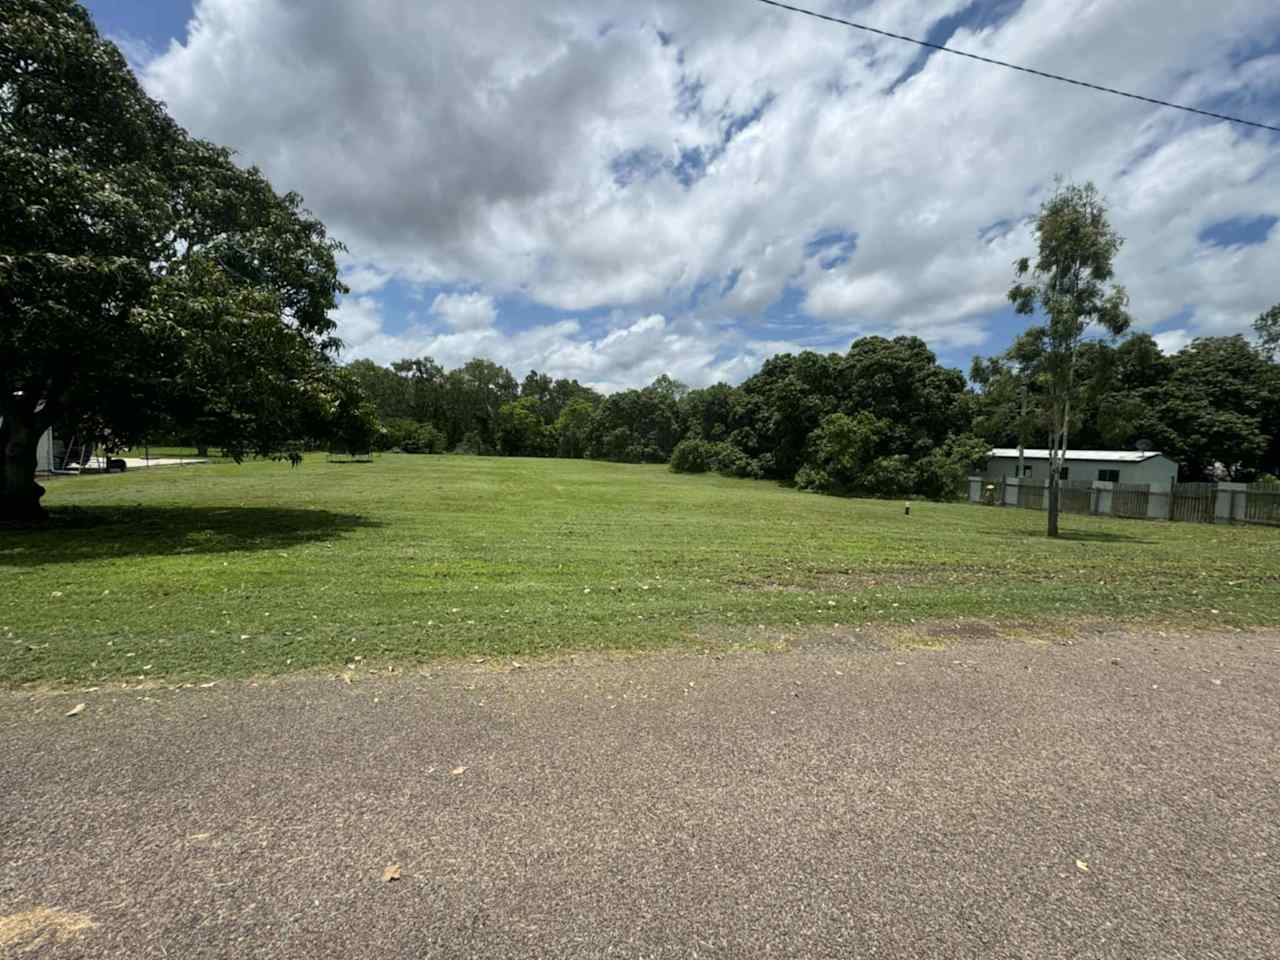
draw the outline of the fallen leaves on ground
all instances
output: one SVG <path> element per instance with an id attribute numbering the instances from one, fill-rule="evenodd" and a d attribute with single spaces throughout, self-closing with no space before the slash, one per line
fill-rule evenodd
<path id="1" fill-rule="evenodd" d="M 460 766 L 449 771 L 451 776 L 461 776 L 468 768 L 465 766 Z"/>
<path id="2" fill-rule="evenodd" d="M 384 870 L 381 878 L 385 882 L 397 881 L 401 879 L 401 866 L 397 863 L 388 865 Z"/>
<path id="3" fill-rule="evenodd" d="M 65 716 L 70 717 L 78 716 L 80 714 L 85 710 L 86 704 L 82 702 L 76 705 L 66 712 Z"/>

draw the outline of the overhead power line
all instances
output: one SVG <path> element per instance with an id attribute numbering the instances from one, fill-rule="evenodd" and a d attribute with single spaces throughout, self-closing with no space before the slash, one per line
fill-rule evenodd
<path id="1" fill-rule="evenodd" d="M 1280 133 L 1280 127 L 1196 108 L 1120 90 L 956 49 L 943 45 L 884 30 L 846 19 L 795 6 L 775 0 L 757 0 L 763 4 L 888 38 L 902 41 L 942 52 L 1072 85 L 1215 119 Z"/>

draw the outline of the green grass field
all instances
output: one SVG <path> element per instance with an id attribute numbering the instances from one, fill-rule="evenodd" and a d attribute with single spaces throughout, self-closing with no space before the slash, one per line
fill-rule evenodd
<path id="1" fill-rule="evenodd" d="M 370 464 L 330 464 L 318 455 L 297 469 L 271 462 L 174 468 L 51 481 L 46 502 L 56 517 L 50 530 L 0 535 L 0 680 L 74 683 L 151 678 L 173 682 L 331 666 L 397 663 L 460 655 L 513 656 L 585 648 L 638 648 L 692 641 L 697 635 L 748 644 L 789 631 L 975 620 L 1036 625 L 1070 619 L 1148 621 L 1193 626 L 1280 624 L 1280 530 L 1064 517 L 1065 540 L 1047 541 L 1040 512 L 918 502 L 906 518 L 902 503 L 840 499 L 804 494 L 766 482 L 671 474 L 663 467 L 585 462 L 387 455 Z"/>

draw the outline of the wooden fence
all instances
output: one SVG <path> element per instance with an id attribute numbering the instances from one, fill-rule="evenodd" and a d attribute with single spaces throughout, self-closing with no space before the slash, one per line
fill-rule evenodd
<path id="1" fill-rule="evenodd" d="M 1213 523 L 1215 518 L 1217 495 L 1217 485 L 1212 483 L 1178 483 L 1173 485 L 1170 501 L 1169 519 L 1175 521 Z"/>
<path id="2" fill-rule="evenodd" d="M 1271 482 L 1249 484 L 1244 494 L 1243 522 L 1250 523 L 1280 526 L 1280 484 Z M 1233 516 L 1237 514 L 1233 502 Z"/>
<path id="3" fill-rule="evenodd" d="M 1039 484 L 1019 484 L 1017 488 L 1017 504 L 1020 508 L 1042 510 L 1047 508 L 1047 492 L 1044 486 Z"/>
<path id="4" fill-rule="evenodd" d="M 1115 483 L 1112 488 L 1110 501 L 1112 514 L 1119 517 L 1134 518 L 1147 518 L 1149 513 L 1151 493 L 1149 484 Z"/>
<path id="5" fill-rule="evenodd" d="M 1176 483 L 1171 486 L 1114 482 L 1064 481 L 1059 485 L 1060 509 L 1065 513 L 1205 523 L 1248 523 L 1280 527 L 1280 482 L 1252 483 Z M 1048 504 L 1048 488 L 1044 482 L 1019 483 L 1015 480 L 970 477 L 968 499 L 974 502 L 1044 511 Z"/>
<path id="6" fill-rule="evenodd" d="M 1091 482 L 1085 481 L 1061 481 L 1059 487 L 1060 507 L 1063 512 L 1082 514 L 1090 514 L 1094 512 L 1094 490 Z"/>

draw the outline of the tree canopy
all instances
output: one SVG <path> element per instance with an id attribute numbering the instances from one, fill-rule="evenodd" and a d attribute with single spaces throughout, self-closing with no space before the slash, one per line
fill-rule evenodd
<path id="1" fill-rule="evenodd" d="M 334 324 L 328 315 L 342 291 L 334 256 L 340 247 L 293 193 L 278 195 L 257 169 L 237 167 L 228 150 L 188 136 L 140 87 L 117 48 L 99 35 L 85 9 L 71 0 L 9 0 L 0 23 L 0 275 L 0 522 L 27 524 L 44 518 L 34 474 L 36 440 L 53 423 L 90 419 L 119 444 L 152 430 L 188 430 L 236 455 L 277 453 L 287 444 L 325 430 L 353 398 L 333 375 Z"/>

